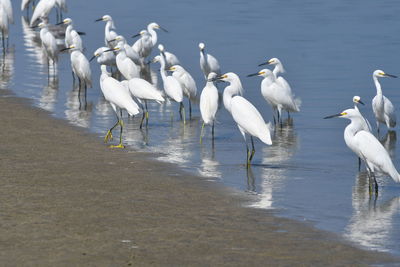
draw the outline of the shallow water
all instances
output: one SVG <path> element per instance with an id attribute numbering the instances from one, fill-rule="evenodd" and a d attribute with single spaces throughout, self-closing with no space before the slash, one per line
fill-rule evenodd
<path id="1" fill-rule="evenodd" d="M 74 18 L 75 28 L 87 34 L 83 37 L 88 58 L 97 47 L 104 46 L 104 23 L 94 23 L 95 19 L 105 14 L 113 15 L 118 33 L 131 37 L 153 20 L 168 29 L 169 33 L 159 32 L 159 42 L 178 56 L 182 64 L 196 80 L 199 93 L 204 86 L 203 76 L 199 67 L 198 42 L 205 42 L 207 51 L 217 57 L 224 71 L 233 71 L 241 76 L 247 98 L 258 108 L 266 120 L 272 120 L 272 113 L 260 93 L 260 77 L 247 78 L 245 75 L 259 70 L 258 64 L 272 57 L 279 57 L 288 71 L 285 75 L 296 95 L 302 99 L 302 110 L 274 131 L 273 146 L 267 146 L 255 139 L 256 153 L 250 170 L 245 169 L 245 144 L 230 115 L 222 108 L 218 111 L 214 147 L 207 129 L 203 144 L 199 144 L 201 121 L 198 105 L 194 105 L 192 120 L 184 126 L 179 119 L 177 103 L 162 105 L 150 104 L 150 119 L 148 130 L 139 130 L 139 118 L 127 119 L 124 141 L 131 149 L 161 153 L 160 159 L 178 164 L 181 168 L 204 176 L 255 196 L 251 207 L 279 210 L 280 215 L 311 223 L 319 228 L 334 232 L 363 247 L 400 255 L 400 187 L 387 177 L 378 177 L 380 192 L 378 199 L 370 199 L 365 169 L 358 173 L 357 158 L 346 146 L 343 140 L 343 130 L 348 121 L 338 119 L 322 120 L 325 116 L 337 113 L 352 106 L 352 95 L 360 95 L 367 105 L 360 108 L 366 117 L 374 123 L 370 102 L 375 93 L 371 75 L 375 69 L 382 69 L 388 73 L 399 75 L 398 67 L 400 42 L 398 17 L 400 6 L 396 1 L 296 1 L 145 1 L 133 4 L 126 0 L 116 1 L 92 0 L 88 1 L 70 1 L 68 17 Z M 94 61 L 91 65 L 95 87 L 88 90 L 86 101 L 79 101 L 78 92 L 73 86 L 68 53 L 61 55 L 57 76 L 49 81 L 35 30 L 28 28 L 15 5 L 16 24 L 11 27 L 10 50 L 1 59 L 1 88 L 10 88 L 19 96 L 33 98 L 34 104 L 71 123 L 85 128 L 103 137 L 108 128 L 115 124 L 115 114 L 101 96 L 99 85 L 99 67 Z M 381 81 L 385 95 L 398 107 L 400 95 L 397 90 L 400 80 L 387 78 Z M 396 132 L 385 132 L 380 137 L 392 155 L 395 165 L 399 166 Z M 51 14 L 51 22 L 55 22 L 55 13 Z"/>

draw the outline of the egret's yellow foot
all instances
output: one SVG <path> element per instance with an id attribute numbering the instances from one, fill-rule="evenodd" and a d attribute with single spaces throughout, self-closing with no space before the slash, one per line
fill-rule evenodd
<path id="1" fill-rule="evenodd" d="M 114 145 L 108 146 L 111 148 L 125 148 L 125 146 L 121 144 L 117 144 L 119 145 Z"/>

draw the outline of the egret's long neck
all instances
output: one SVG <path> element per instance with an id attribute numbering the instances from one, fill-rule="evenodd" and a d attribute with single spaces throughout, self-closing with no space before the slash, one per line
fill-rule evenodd
<path id="1" fill-rule="evenodd" d="M 377 77 L 375 76 L 373 76 L 373 79 L 376 87 L 377 93 L 377 95 L 382 95 L 382 89 Z"/>
<path id="2" fill-rule="evenodd" d="M 72 24 L 69 24 L 66 29 L 66 35 L 72 33 L 70 32 L 74 29 L 73 28 Z"/>
<path id="3" fill-rule="evenodd" d="M 356 116 L 358 117 L 353 117 L 349 120 L 351 120 L 351 122 L 345 129 L 344 133 L 345 137 L 348 136 L 354 136 L 360 129 L 364 119 L 360 116 Z"/>
<path id="4" fill-rule="evenodd" d="M 280 62 L 276 64 L 273 70 L 273 73 L 276 78 L 280 73 L 284 73 L 285 71 L 283 67 L 282 62 L 281 64 Z"/>
<path id="5" fill-rule="evenodd" d="M 354 109 L 358 111 L 359 111 L 358 107 L 356 103 L 354 103 Z"/>
<path id="6" fill-rule="evenodd" d="M 202 50 L 200 50 L 200 57 L 204 59 L 205 62 L 207 62 L 207 57 L 205 55 L 204 49 Z"/>
<path id="7" fill-rule="evenodd" d="M 150 35 L 151 35 L 152 45 L 155 46 L 157 42 L 158 39 L 156 31 L 151 27 L 148 27 L 147 30 Z"/>
<path id="8" fill-rule="evenodd" d="M 243 89 L 240 80 L 235 80 L 231 81 L 229 86 L 226 87 L 223 93 L 223 102 L 226 109 L 230 112 L 231 112 L 231 104 L 232 98 L 236 95 L 241 95 L 243 91 Z"/>
<path id="9" fill-rule="evenodd" d="M 166 64 L 164 56 L 163 57 L 162 53 L 160 53 L 160 71 L 162 79 L 165 80 L 167 76 L 166 73 L 165 66 Z"/>

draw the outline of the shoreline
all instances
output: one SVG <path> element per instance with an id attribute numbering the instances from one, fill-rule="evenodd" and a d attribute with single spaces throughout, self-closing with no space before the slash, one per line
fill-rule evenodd
<path id="1" fill-rule="evenodd" d="M 0 147 L 2 176 L 1 183 L 1 243 L 0 261 L 7 266 L 41 265 L 46 266 L 130 265 L 134 266 L 197 265 L 257 266 L 274 265 L 348 265 L 392 264 L 399 263 L 399 259 L 389 254 L 364 250 L 349 244 L 334 234 L 320 230 L 300 222 L 276 216 L 273 211 L 244 207 L 243 202 L 245 196 L 237 194 L 219 183 L 209 183 L 195 175 L 185 173 L 173 165 L 152 159 L 151 153 L 111 149 L 92 133 L 51 116 L 48 112 L 32 106 L 29 99 L 20 98 L 7 91 L 0 91 L 0 116 L 3 128 Z"/>

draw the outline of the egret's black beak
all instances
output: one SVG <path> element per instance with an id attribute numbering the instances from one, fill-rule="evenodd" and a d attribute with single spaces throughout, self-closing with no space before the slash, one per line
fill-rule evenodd
<path id="1" fill-rule="evenodd" d="M 97 22 L 104 20 L 101 18 L 97 19 L 94 21 Z"/>
<path id="2" fill-rule="evenodd" d="M 68 47 L 66 48 L 64 48 L 59 51 L 62 52 L 72 49 Z"/>
<path id="3" fill-rule="evenodd" d="M 65 23 L 63 22 L 59 22 L 59 23 L 54 24 L 56 25 L 61 25 Z"/>
<path id="4" fill-rule="evenodd" d="M 341 113 L 337 113 L 339 114 L 336 114 L 324 117 L 323 119 L 328 119 L 342 116 L 344 114 Z"/>
<path id="5" fill-rule="evenodd" d="M 363 105 L 366 105 L 360 100 L 357 102 Z"/>
<path id="6" fill-rule="evenodd" d="M 247 77 L 259 76 L 258 75 L 260 74 L 258 73 L 255 73 L 247 75 Z"/>
<path id="7" fill-rule="evenodd" d="M 160 26 L 159 28 L 165 32 L 167 32 L 169 31 L 164 28 Z"/>
<path id="8" fill-rule="evenodd" d="M 90 63 L 95 57 L 96 59 L 96 55 L 92 56 L 89 60 Z"/>
<path id="9" fill-rule="evenodd" d="M 113 48 L 109 49 L 102 52 L 107 52 L 114 51 L 114 49 Z"/>
<path id="10" fill-rule="evenodd" d="M 141 35 L 139 32 L 138 34 L 136 34 L 132 36 L 131 37 L 131 38 L 135 38 Z"/>
<path id="11" fill-rule="evenodd" d="M 116 41 L 116 39 L 111 39 L 113 40 L 109 40 L 108 43 L 110 43 Z"/>
<path id="12" fill-rule="evenodd" d="M 267 62 L 262 63 L 257 66 L 260 66 L 269 65 L 270 64 L 268 60 Z"/>
<path id="13" fill-rule="evenodd" d="M 207 79 L 208 82 L 220 81 L 224 81 L 222 79 L 225 77 L 223 76 L 219 76 L 215 77 L 211 79 Z"/>
<path id="14" fill-rule="evenodd" d="M 389 74 L 384 73 L 386 74 L 384 76 L 388 77 L 397 78 L 397 76 Z"/>

